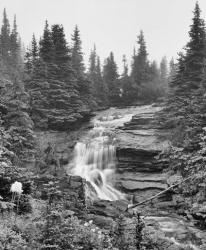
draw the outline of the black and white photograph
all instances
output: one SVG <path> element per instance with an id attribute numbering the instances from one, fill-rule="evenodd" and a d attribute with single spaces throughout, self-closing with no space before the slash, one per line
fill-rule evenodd
<path id="1" fill-rule="evenodd" d="M 206 250 L 206 0 L 195 0 L 0 0 L 0 250 Z"/>

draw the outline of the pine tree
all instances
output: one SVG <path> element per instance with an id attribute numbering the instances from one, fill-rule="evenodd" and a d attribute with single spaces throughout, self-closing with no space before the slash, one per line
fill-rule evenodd
<path id="1" fill-rule="evenodd" d="M 70 59 L 69 54 L 69 50 L 65 37 L 64 29 L 62 25 L 60 25 L 56 24 L 52 26 L 52 31 L 51 36 L 53 45 L 54 53 L 54 63 L 59 66 L 66 66 L 64 65 L 69 63 L 68 62 Z"/>
<path id="2" fill-rule="evenodd" d="M 39 50 L 37 42 L 34 33 L 32 37 L 32 43 L 31 41 L 30 47 L 27 48 L 25 55 L 25 69 L 28 74 L 31 74 L 35 67 L 38 62 L 39 56 Z"/>
<path id="3" fill-rule="evenodd" d="M 89 61 L 89 76 L 92 77 L 95 75 L 96 71 L 97 56 L 96 51 L 96 47 L 94 44 L 94 47 L 90 54 Z"/>
<path id="4" fill-rule="evenodd" d="M 40 45 L 39 43 L 40 49 L 40 56 L 44 62 L 49 63 L 53 62 L 54 58 L 54 44 L 52 39 L 52 35 L 50 30 L 49 27 L 48 22 L 46 21 L 44 30 L 42 39 L 40 41 Z"/>
<path id="5" fill-rule="evenodd" d="M 141 85 L 143 83 L 147 82 L 149 77 L 148 74 L 149 67 L 148 58 L 147 60 L 148 55 L 146 47 L 146 43 L 144 38 L 144 34 L 143 31 L 140 31 L 140 35 L 138 37 L 138 42 L 139 47 L 137 55 L 136 56 L 136 52 L 133 56 L 133 62 L 131 75 L 134 81 L 137 85 Z"/>
<path id="6" fill-rule="evenodd" d="M 176 65 L 174 61 L 174 58 L 172 58 L 169 63 L 169 81 L 170 83 L 173 79 L 176 73 Z"/>
<path id="7" fill-rule="evenodd" d="M 185 74 L 190 80 L 194 81 L 192 85 L 189 87 L 194 88 L 192 87 L 197 88 L 199 87 L 199 83 L 201 80 L 202 71 L 203 63 L 205 55 L 205 25 L 204 20 L 200 17 L 201 11 L 198 2 L 197 2 L 193 13 L 194 15 L 193 20 L 193 24 L 192 24 L 189 32 L 190 40 L 187 44 L 186 46 L 185 65 Z"/>
<path id="8" fill-rule="evenodd" d="M 80 76 L 84 74 L 85 69 L 83 61 L 83 56 L 81 44 L 82 44 L 80 37 L 80 32 L 77 25 L 75 28 L 72 37 L 72 67 L 75 71 L 77 76 Z"/>
<path id="9" fill-rule="evenodd" d="M 20 59 L 20 46 L 21 46 L 18 41 L 18 36 L 16 20 L 16 16 L 14 16 L 14 20 L 13 27 L 10 37 L 10 44 L 11 58 L 13 65 L 17 65 L 19 63 Z"/>
<path id="10" fill-rule="evenodd" d="M 105 60 L 105 63 L 103 69 L 103 78 L 106 85 L 108 89 L 108 97 L 110 104 L 115 104 L 118 100 L 119 102 L 120 87 L 118 81 L 118 76 L 117 65 L 114 59 L 114 55 L 113 52 L 111 52 L 109 57 Z"/>
<path id="11" fill-rule="evenodd" d="M 9 61 L 10 51 L 10 26 L 9 21 L 7 17 L 6 9 L 4 9 L 3 16 L 3 23 L 1 29 L 1 51 L 2 57 L 5 62 L 7 62 Z"/>
<path id="12" fill-rule="evenodd" d="M 90 112 L 90 108 L 89 104 L 91 103 L 92 99 L 86 91 L 83 91 L 84 95 L 80 92 L 80 81 L 87 91 L 89 83 L 85 78 L 81 78 L 82 82 L 76 75 L 71 65 L 71 58 L 65 37 L 63 26 L 54 24 L 50 32 L 47 22 L 40 43 L 40 52 L 36 62 L 34 68 L 30 73 L 28 78 L 26 81 L 26 87 L 31 96 L 31 111 L 30 113 L 35 123 L 36 127 L 43 129 L 66 130 L 74 128 L 74 124 L 85 117 L 89 117 Z M 48 46 L 50 44 L 50 49 Z"/>
<path id="13" fill-rule="evenodd" d="M 99 107 L 104 107 L 106 106 L 108 102 L 107 97 L 107 89 L 104 81 L 103 80 L 102 72 L 101 67 L 100 59 L 96 52 L 96 47 L 94 44 L 94 47 L 90 54 L 89 61 L 88 77 L 91 82 L 91 88 L 92 94 L 96 102 Z"/>
<path id="14" fill-rule="evenodd" d="M 197 140 L 199 128 L 202 122 L 202 116 L 200 107 L 203 99 L 202 80 L 204 68 L 204 64 L 206 56 L 205 51 L 205 27 L 203 19 L 201 19 L 200 15 L 201 11 L 197 2 L 193 13 L 194 15 L 192 20 L 192 24 L 190 27 L 189 35 L 190 39 L 185 48 L 185 52 L 179 54 L 179 58 L 177 64 L 176 72 L 170 84 L 169 98 L 167 103 L 167 107 L 166 111 L 167 115 L 167 125 L 174 128 L 176 132 L 181 127 L 181 142 L 185 147 L 184 143 L 186 143 L 186 138 L 187 138 L 187 149 L 193 149 L 199 147 L 198 140 Z M 197 144 L 192 146 L 189 142 L 189 137 L 193 142 L 197 142 Z"/>
<path id="15" fill-rule="evenodd" d="M 127 59 L 125 55 L 124 54 L 122 59 L 123 65 L 123 73 L 121 78 L 120 81 L 121 88 L 120 93 L 119 95 L 121 100 L 121 104 L 130 105 L 131 105 L 136 98 L 136 95 L 134 93 L 137 91 L 134 91 L 134 85 L 131 79 L 128 74 L 128 68 Z M 134 51 L 134 58 L 135 56 L 135 49 Z"/>
<path id="16" fill-rule="evenodd" d="M 31 45 L 31 51 L 33 65 L 37 60 L 39 55 L 38 45 L 34 34 L 33 33 Z"/>

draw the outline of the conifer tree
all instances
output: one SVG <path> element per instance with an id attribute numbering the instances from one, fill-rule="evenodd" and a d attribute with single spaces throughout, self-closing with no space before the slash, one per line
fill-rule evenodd
<path id="1" fill-rule="evenodd" d="M 190 28 L 189 35 L 190 39 L 185 48 L 184 53 L 179 53 L 179 58 L 177 64 L 176 72 L 170 84 L 169 98 L 167 104 L 167 125 L 176 129 L 177 131 L 181 126 L 181 138 L 183 138 L 181 143 L 185 143 L 187 139 L 193 137 L 192 141 L 199 141 L 193 138 L 198 138 L 198 133 L 199 127 L 202 122 L 200 108 L 203 98 L 202 84 L 203 82 L 202 78 L 204 69 L 204 64 L 206 56 L 205 51 L 205 29 L 204 20 L 200 16 L 201 11 L 197 2 L 193 14 L 194 14 Z M 191 148 L 191 145 L 187 142 L 187 148 Z M 195 147 L 198 147 L 198 143 L 197 143 Z"/>
<path id="2" fill-rule="evenodd" d="M 195 8 L 193 13 L 194 15 L 192 24 L 189 32 L 190 40 L 187 44 L 186 46 L 185 65 L 185 73 L 186 75 L 189 79 L 194 81 L 194 82 L 190 87 L 198 88 L 199 86 L 198 82 L 202 81 L 201 80 L 202 71 L 203 63 L 205 55 L 205 25 L 204 20 L 200 17 L 201 11 L 198 2 L 196 2 Z"/>
<path id="3" fill-rule="evenodd" d="M 54 46 L 52 38 L 52 36 L 51 32 L 49 28 L 48 22 L 46 20 L 42 39 L 40 41 L 40 45 L 39 43 L 40 49 L 40 56 L 44 62 L 49 63 L 53 62 L 54 58 Z"/>
<path id="4" fill-rule="evenodd" d="M 9 21 L 7 17 L 6 9 L 4 9 L 3 14 L 3 23 L 1 29 L 1 52 L 3 60 L 5 60 L 5 62 L 9 60 L 10 46 L 10 26 Z"/>
<path id="5" fill-rule="evenodd" d="M 89 104 L 93 99 L 88 95 L 86 96 L 87 92 L 83 90 L 84 96 L 80 93 L 80 83 L 84 83 L 87 90 L 88 86 L 88 82 L 84 78 L 82 82 L 75 74 L 71 64 L 71 57 L 65 36 L 63 26 L 55 24 L 52 27 L 50 32 L 47 21 L 40 43 L 40 52 L 33 70 L 30 72 L 29 77 L 26 81 L 26 86 L 31 96 L 31 115 L 37 127 L 43 129 L 66 130 L 70 128 L 71 129 L 76 122 L 87 116 L 90 112 Z M 36 44 L 33 38 L 33 54 L 31 48 L 31 55 L 34 54 L 36 58 Z"/>
<path id="6" fill-rule="evenodd" d="M 113 104 L 119 99 L 120 89 L 120 87 L 118 81 L 118 76 L 117 65 L 114 59 L 114 55 L 112 51 L 109 56 L 105 61 L 105 63 L 103 69 L 103 78 L 106 85 L 108 89 L 108 98 L 110 103 Z"/>
<path id="7" fill-rule="evenodd" d="M 28 47 L 26 52 L 25 55 L 25 69 L 27 73 L 32 73 L 32 71 L 35 67 L 37 62 L 38 62 L 39 56 L 39 50 L 37 42 L 34 33 L 32 37 L 32 43 L 31 41 L 30 47 Z"/>
<path id="8" fill-rule="evenodd" d="M 124 54 L 122 59 L 123 65 L 123 72 L 122 76 L 120 80 L 121 89 L 120 94 L 121 104 L 125 104 L 128 105 L 132 104 L 132 103 L 136 97 L 134 89 L 134 85 L 131 79 L 128 74 L 128 68 L 127 59 L 125 55 Z M 135 52 L 134 50 L 134 54 L 135 56 Z"/>
<path id="9" fill-rule="evenodd" d="M 90 54 L 89 61 L 89 76 L 92 77 L 93 77 L 94 74 L 95 76 L 96 70 L 97 56 L 96 51 L 96 47 L 94 44 L 94 47 Z"/>
<path id="10" fill-rule="evenodd" d="M 70 59 L 69 56 L 69 51 L 65 37 L 64 29 L 62 25 L 61 25 L 56 24 L 52 26 L 52 31 L 51 35 L 53 46 L 53 53 L 54 59 L 53 61 L 56 65 L 61 66 L 67 64 Z"/>
<path id="11" fill-rule="evenodd" d="M 11 57 L 13 64 L 14 65 L 18 64 L 18 63 L 20 59 L 20 50 L 21 45 L 19 44 L 18 37 L 17 27 L 16 20 L 16 15 L 14 18 L 13 28 L 10 36 L 10 45 Z"/>
<path id="12" fill-rule="evenodd" d="M 176 65 L 174 61 L 174 58 L 172 58 L 169 63 L 169 82 L 171 82 L 174 77 L 176 73 Z"/>
<path id="13" fill-rule="evenodd" d="M 136 52 L 133 57 L 133 62 L 131 75 L 134 81 L 137 85 L 140 85 L 148 81 L 148 75 L 149 65 L 147 56 L 148 56 L 147 50 L 146 48 L 146 44 L 143 31 L 141 29 L 138 39 L 137 44 L 138 42 L 139 47 L 137 55 L 136 56 Z"/>
<path id="14" fill-rule="evenodd" d="M 106 106 L 107 104 L 107 89 L 104 81 L 103 80 L 102 72 L 101 67 L 100 59 L 96 52 L 96 47 L 94 44 L 94 47 L 90 54 L 89 61 L 88 77 L 91 82 L 91 88 L 92 94 L 99 107 Z"/>
<path id="15" fill-rule="evenodd" d="M 31 45 L 31 51 L 33 65 L 37 60 L 39 55 L 38 45 L 34 34 L 33 33 Z"/>
<path id="16" fill-rule="evenodd" d="M 75 71 L 77 76 L 80 76 L 84 74 L 85 67 L 84 66 L 83 60 L 83 56 L 81 44 L 82 44 L 80 37 L 80 32 L 77 25 L 75 28 L 72 37 L 72 60 L 71 58 L 72 63 L 72 67 Z"/>

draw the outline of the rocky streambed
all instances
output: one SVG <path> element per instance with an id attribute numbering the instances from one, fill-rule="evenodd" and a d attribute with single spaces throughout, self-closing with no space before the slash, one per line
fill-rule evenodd
<path id="1" fill-rule="evenodd" d="M 162 242 L 163 249 L 206 249 L 206 233 L 196 228 L 193 221 L 188 221 L 184 218 L 176 214 L 177 208 L 184 204 L 184 200 L 176 200 L 174 192 L 167 192 L 151 202 L 132 210 L 126 211 L 128 204 L 140 202 L 155 195 L 164 190 L 174 183 L 172 177 L 167 174 L 168 161 L 159 158 L 159 154 L 163 151 L 167 150 L 170 144 L 166 136 L 166 131 L 162 130 L 158 125 L 155 117 L 157 112 L 161 111 L 161 107 L 149 106 L 132 107 L 125 109 L 120 109 L 112 108 L 108 110 L 98 112 L 91 122 L 82 127 L 82 129 L 74 132 L 61 133 L 55 132 L 38 132 L 37 135 L 41 144 L 42 151 L 46 149 L 47 142 L 55 143 L 56 153 L 60 159 L 62 168 L 66 169 L 68 177 L 64 177 L 61 182 L 63 186 L 69 186 L 64 193 L 68 196 L 68 200 L 74 199 L 78 202 L 79 196 L 85 207 L 87 212 L 83 213 L 78 207 L 74 209 L 76 214 L 87 220 L 93 220 L 98 225 L 102 227 L 109 228 L 117 223 L 122 214 L 126 215 L 126 221 L 122 221 L 125 235 L 129 235 L 130 249 L 136 249 L 131 239 L 135 238 L 134 222 L 138 213 L 144 220 L 146 227 L 152 236 Z M 116 148 L 116 163 L 115 176 L 112 172 L 104 171 L 105 165 L 98 173 L 95 168 L 95 175 L 92 176 L 94 184 L 93 187 L 90 182 L 73 176 L 71 164 L 73 160 L 74 147 L 79 142 L 86 144 L 83 149 L 88 146 L 88 135 L 95 125 L 102 127 L 104 125 L 104 130 L 98 130 L 98 138 L 101 137 L 101 143 L 114 143 Z M 90 194 L 95 192 L 95 185 L 101 185 L 102 181 L 108 176 L 103 174 L 108 173 L 113 175 L 113 186 L 111 190 L 115 188 L 123 193 L 123 199 L 119 200 L 103 200 Z M 86 159 L 86 166 L 94 163 L 100 159 L 105 163 L 105 153 L 101 146 L 96 148 L 96 146 L 90 143 L 89 150 L 97 149 L 95 154 L 89 152 L 88 156 L 81 158 L 81 161 Z M 84 172 L 83 178 L 88 177 L 88 173 Z M 106 155 L 110 154 L 107 148 Z M 93 142 L 97 140 L 91 137 Z M 113 159 L 115 155 L 109 156 Z M 109 163 L 108 156 L 106 162 Z M 96 135 L 96 131 L 92 136 Z M 78 192 L 74 192 L 76 188 Z M 101 158 L 99 155 L 101 151 Z M 91 168 L 93 170 L 93 164 Z"/>

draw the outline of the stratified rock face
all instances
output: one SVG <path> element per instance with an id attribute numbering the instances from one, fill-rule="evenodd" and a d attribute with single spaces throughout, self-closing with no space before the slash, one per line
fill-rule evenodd
<path id="1" fill-rule="evenodd" d="M 162 171 L 168 166 L 168 162 L 161 160 L 158 156 L 161 151 L 166 149 L 169 145 L 168 141 L 165 138 L 164 131 L 159 130 L 155 122 L 155 113 L 161 109 L 151 107 L 151 111 L 133 116 L 132 120 L 126 124 L 117 131 L 117 138 L 118 142 L 117 153 L 117 157 L 118 161 L 117 166 L 117 187 L 124 192 L 132 195 L 133 202 L 139 202 L 151 197 L 161 191 L 166 189 L 168 187 L 167 182 L 167 175 Z"/>

